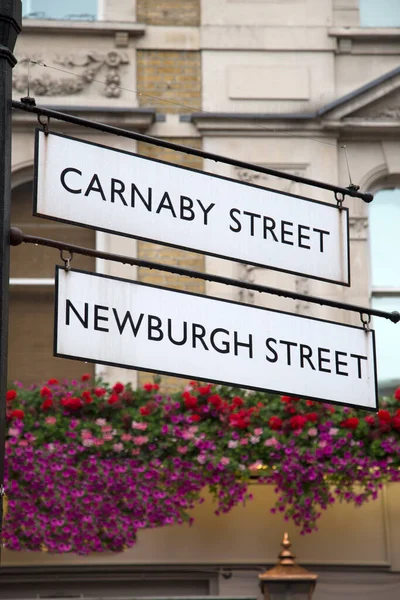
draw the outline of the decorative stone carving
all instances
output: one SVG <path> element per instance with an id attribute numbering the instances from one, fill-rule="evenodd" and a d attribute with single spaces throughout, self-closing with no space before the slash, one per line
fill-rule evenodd
<path id="1" fill-rule="evenodd" d="M 367 121 L 381 121 L 400 120 L 400 90 L 396 89 L 380 99 L 373 102 L 352 114 L 349 118 L 363 119 Z"/>
<path id="2" fill-rule="evenodd" d="M 236 178 L 247 183 L 267 187 L 288 193 L 296 193 L 297 183 L 289 180 L 283 179 L 270 175 L 253 171 L 239 167 L 234 167 L 234 170 Z M 261 166 L 270 167 L 288 174 L 305 177 L 306 165 L 287 165 L 283 166 L 277 165 L 259 165 Z"/>
<path id="3" fill-rule="evenodd" d="M 368 236 L 368 217 L 351 217 L 349 220 L 350 240 L 367 240 Z"/>
<path id="4" fill-rule="evenodd" d="M 81 93 L 86 87 L 92 83 L 100 72 L 104 85 L 102 92 L 107 98 L 119 97 L 121 93 L 121 80 L 120 69 L 121 65 L 128 64 L 129 60 L 127 54 L 123 52 L 113 50 L 107 53 L 90 52 L 71 54 L 64 56 L 55 56 L 50 63 L 41 56 L 37 55 L 28 57 L 24 56 L 19 59 L 19 65 L 25 67 L 23 71 L 15 69 L 13 75 L 13 89 L 22 94 L 27 94 L 28 90 L 34 95 L 41 96 L 64 96 Z M 55 68 L 54 64 L 60 66 Z"/>

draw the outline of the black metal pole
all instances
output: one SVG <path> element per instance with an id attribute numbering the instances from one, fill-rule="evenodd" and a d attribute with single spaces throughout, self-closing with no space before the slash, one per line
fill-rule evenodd
<path id="1" fill-rule="evenodd" d="M 17 37 L 21 30 L 22 18 L 22 5 L 21 0 L 1 0 L 0 5 L 0 559 L 2 548 L 3 502 L 4 492 L 4 475 L 6 415 L 7 365 L 8 343 L 8 310 L 9 288 L 9 258 L 10 248 L 9 239 L 11 180 L 11 123 L 12 101 L 12 70 L 16 63 L 13 52 Z"/>
<path id="2" fill-rule="evenodd" d="M 373 195 L 368 192 L 360 192 L 358 187 L 352 184 L 346 188 L 280 171 L 270 168 L 238 160 L 171 142 L 144 134 L 85 119 L 44 107 L 37 106 L 28 101 L 30 97 L 26 97 L 24 102 L 13 101 L 13 108 L 22 110 L 42 116 L 56 119 L 76 125 L 89 128 L 127 138 L 148 143 L 156 146 L 161 147 L 211 160 L 261 173 L 270 175 L 311 186 L 334 192 L 336 198 L 341 203 L 345 196 L 361 198 L 365 202 L 370 203 L 373 199 Z"/>
<path id="3" fill-rule="evenodd" d="M 208 273 L 203 273 L 176 266 L 170 266 L 166 264 L 152 262 L 141 259 L 115 254 L 83 247 L 68 243 L 32 235 L 25 235 L 19 228 L 10 227 L 10 242 L 12 246 L 17 246 L 23 243 L 28 243 L 50 247 L 60 250 L 61 259 L 65 262 L 72 259 L 74 253 L 144 268 L 153 269 L 179 275 L 241 288 L 306 302 L 359 313 L 361 317 L 366 315 L 382 317 L 396 324 L 400 321 L 400 313 L 396 311 L 390 312 L 338 302 L 333 300 L 325 299 L 253 283 L 246 282 Z M 70 253 L 69 259 L 61 254 L 64 250 Z"/>

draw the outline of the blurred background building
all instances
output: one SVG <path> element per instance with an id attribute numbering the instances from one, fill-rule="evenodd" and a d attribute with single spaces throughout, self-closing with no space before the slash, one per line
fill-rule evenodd
<path id="1" fill-rule="evenodd" d="M 346 197 L 345 204 L 350 210 L 351 288 L 343 287 L 107 234 L 32 217 L 32 189 L 35 116 L 16 110 L 13 115 L 12 223 L 24 231 L 110 251 L 295 290 L 305 294 L 389 310 L 400 310 L 400 235 L 400 0 L 146 0 L 23 0 L 23 31 L 17 42 L 13 84 L 15 99 L 31 95 L 37 104 L 219 154 L 343 186 L 353 183 L 376 195 L 371 205 Z M 178 596 L 191 595 L 258 596 L 257 574 L 264 565 L 274 563 L 284 527 L 280 517 L 269 515 L 274 490 L 260 486 L 252 503 L 218 519 L 208 503 L 197 509 L 195 526 L 143 532 L 136 547 L 120 555 L 82 557 L 3 552 L 3 582 L 0 597 L 34 597 L 58 593 L 106 597 L 126 595 Z M 335 506 L 323 517 L 319 532 L 303 539 L 288 527 L 301 563 L 320 574 L 315 599 L 398 599 L 400 586 L 400 489 L 394 484 L 385 489 L 377 501 L 357 510 L 350 506 Z M 9 379 L 30 383 L 50 378 L 75 378 L 85 371 L 101 374 L 108 380 L 132 381 L 140 386 L 149 375 L 52 358 L 54 265 L 61 262 L 55 250 L 20 246 L 12 249 Z M 186 155 L 60 122 L 50 122 L 50 129 L 118 148 L 335 204 L 333 193 Z M 140 280 L 359 325 L 358 315 L 202 282 L 74 256 L 73 266 Z M 390 392 L 400 383 L 399 334 L 394 324 L 376 318 L 379 384 L 382 393 Z M 165 377 L 164 386 L 177 387 L 177 381 Z"/>

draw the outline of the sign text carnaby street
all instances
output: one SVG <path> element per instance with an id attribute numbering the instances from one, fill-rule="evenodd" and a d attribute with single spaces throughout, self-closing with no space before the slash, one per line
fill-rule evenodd
<path id="1" fill-rule="evenodd" d="M 372 409 L 377 408 L 377 395 L 374 332 L 355 327 L 173 290 L 107 276 L 56 267 L 55 355 L 221 383 Z"/>
<path id="2" fill-rule="evenodd" d="M 42 216 L 108 232 L 179 247 L 211 255 L 345 285 L 350 285 L 348 209 L 339 210 L 336 206 L 163 162 L 53 133 L 46 134 L 37 129 L 35 157 L 35 215 Z"/>

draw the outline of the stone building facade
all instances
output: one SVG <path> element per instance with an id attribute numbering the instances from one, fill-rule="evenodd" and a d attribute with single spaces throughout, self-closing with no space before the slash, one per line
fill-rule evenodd
<path id="1" fill-rule="evenodd" d="M 13 117 L 13 224 L 29 232 L 106 250 L 289 289 L 310 295 L 366 306 L 371 303 L 386 310 L 400 310 L 400 279 L 395 267 L 400 245 L 395 231 L 400 209 L 400 3 L 381 0 L 379 14 L 368 0 L 107 0 L 79 4 L 79 10 L 92 15 L 90 20 L 52 13 L 52 2 L 24 2 L 26 18 L 17 44 L 13 83 L 15 100 L 30 94 L 38 104 L 229 157 L 344 186 L 353 183 L 377 195 L 371 206 L 350 197 L 345 202 L 350 211 L 351 287 L 344 287 L 152 244 L 31 217 L 31 202 L 35 117 L 15 110 Z M 178 528 L 144 532 L 135 548 L 121 555 L 78 558 L 3 552 L 4 582 L 17 598 L 66 591 L 89 595 L 194 595 L 257 596 L 258 566 L 274 563 L 285 524 L 268 513 L 274 491 L 264 487 L 256 490 L 254 503 L 217 519 L 207 503 L 196 510 L 197 521 L 192 529 Z M 388 600 L 397 599 L 400 587 L 400 490 L 392 484 L 372 503 L 360 509 L 338 505 L 323 517 L 319 533 L 304 539 L 290 531 L 300 562 L 320 574 L 315 600 L 383 597 Z M 54 264 L 61 263 L 55 251 L 19 247 L 12 250 L 9 377 L 27 382 L 50 377 L 74 377 L 93 368 L 107 379 L 144 382 L 150 375 L 52 358 L 53 294 Z M 75 257 L 74 266 L 120 276 L 357 325 L 359 316 L 297 301 L 284 300 L 170 275 Z M 328 202 L 335 203 L 333 193 L 98 132 L 60 123 L 51 122 L 51 129 L 109 146 Z M 376 322 L 381 389 L 391 390 L 400 378 L 395 325 Z M 166 379 L 164 385 L 174 387 L 176 380 Z"/>

